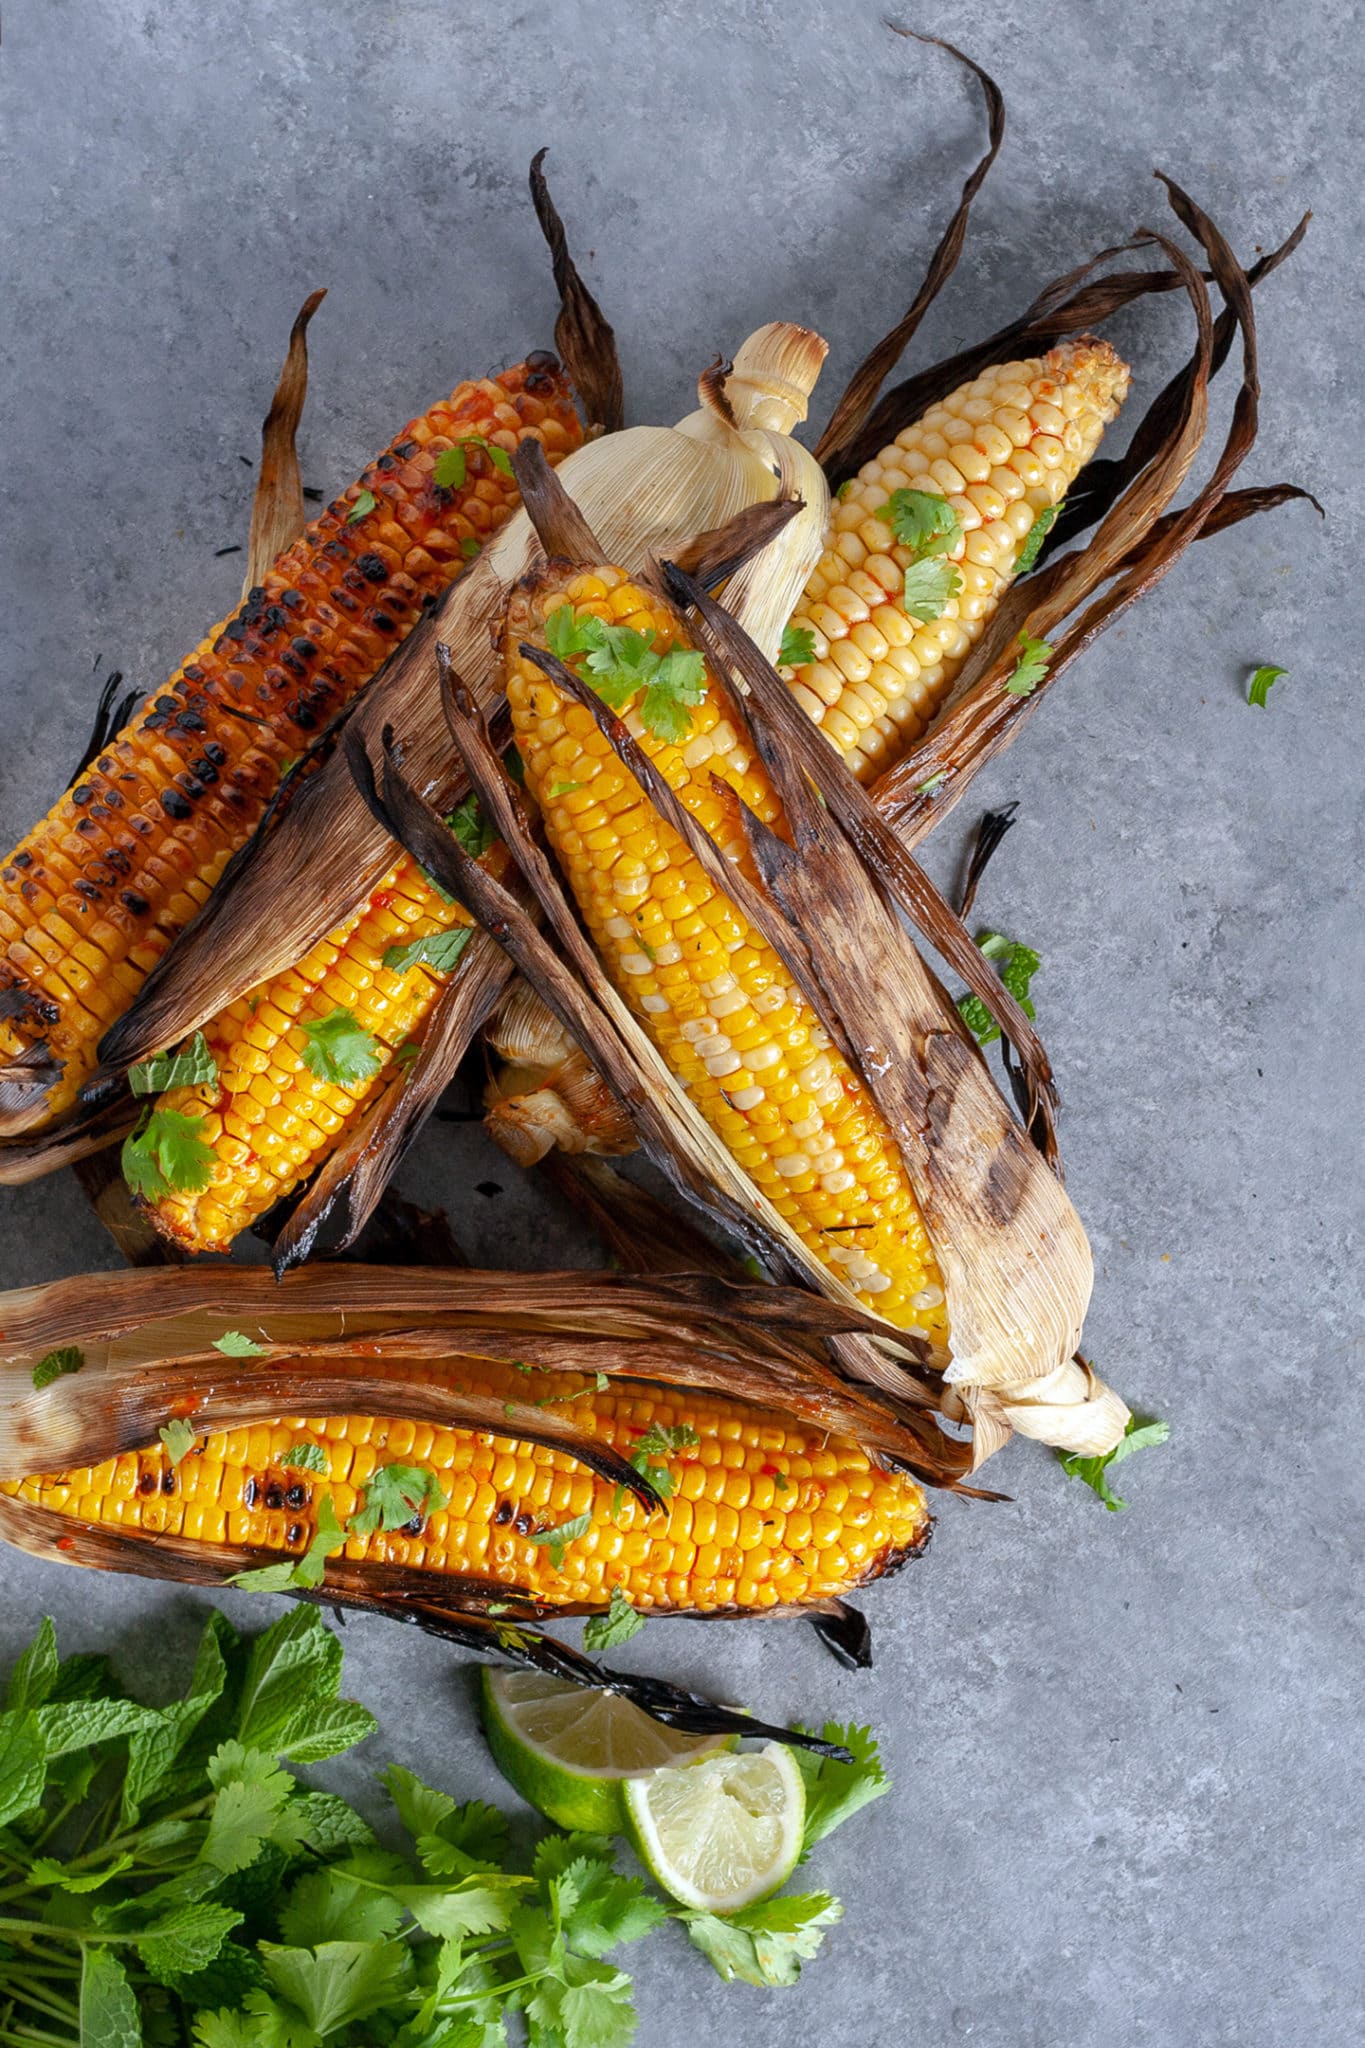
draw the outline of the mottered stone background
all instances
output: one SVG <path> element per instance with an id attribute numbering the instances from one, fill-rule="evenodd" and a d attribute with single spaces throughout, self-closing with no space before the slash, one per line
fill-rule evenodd
<path id="1" fill-rule="evenodd" d="M 811 1878 L 843 1895 L 848 1915 L 794 1992 L 724 1988 L 675 1929 L 634 1951 L 644 2048 L 675 2042 L 886 2048 L 910 2038 L 994 2048 L 1345 2048 L 1361 1992 L 1348 1911 L 1360 1636 L 1351 1604 L 1361 1387 L 1361 782 L 1354 698 L 1363 625 L 1354 487 L 1359 471 L 1359 42 L 1347 0 L 1158 0 L 1138 14 L 1109 0 L 918 9 L 990 67 L 1007 93 L 1011 127 L 958 272 L 915 346 L 921 362 L 1001 324 L 1055 273 L 1165 215 L 1153 165 L 1177 175 L 1251 256 L 1315 208 L 1305 249 L 1258 294 L 1266 423 L 1246 480 L 1306 482 L 1329 517 L 1296 506 L 1205 544 L 1083 661 L 931 846 L 944 880 L 981 805 L 1018 798 L 1021 819 L 983 890 L 978 913 L 1042 952 L 1035 994 L 1064 1095 L 1068 1178 L 1097 1254 L 1089 1347 L 1135 1405 L 1171 1418 L 1171 1446 L 1123 1468 L 1129 1513 L 1109 1516 L 1041 1450 L 1018 1443 L 990 1470 L 1010 1505 L 946 1502 L 928 1558 L 867 1600 L 878 1651 L 871 1674 L 842 1673 L 801 1626 L 654 1624 L 622 1657 L 746 1700 L 769 1716 L 858 1716 L 879 1730 L 897 1790 L 821 1850 Z M 633 420 L 669 420 L 690 408 L 696 372 L 766 318 L 815 323 L 832 343 L 817 424 L 862 350 L 903 308 L 983 134 L 979 105 L 948 57 L 891 37 L 874 2 L 423 4 L 30 0 L 7 11 L 0 54 L 5 262 L 1 844 L 10 845 L 61 789 L 109 667 L 150 690 L 235 598 L 255 450 L 290 319 L 308 289 L 325 283 L 302 446 L 305 481 L 331 493 L 439 390 L 549 341 L 555 302 L 524 179 L 541 143 L 576 248 L 619 333 Z M 500 1795 L 471 1716 L 468 1670 L 446 1649 L 373 1620 L 347 1625 L 347 1687 L 378 1710 L 382 1733 L 332 1776 L 354 1790 L 390 1754 L 462 1794 Z M 50 1610 L 66 1648 L 114 1644 L 124 1675 L 167 1690 L 180 1679 L 205 1596 L 6 1559 L 0 1569 L 0 1666 Z M 572 1217 L 461 1124 L 430 1126 L 400 1184 L 446 1206 L 476 1261 L 591 1264 L 594 1248 Z M 17 1286 L 115 1262 L 70 1181 L 0 1192 L 0 1281 Z M 1189 312 L 1172 297 L 1114 323 L 1145 402 L 1188 348 Z M 1248 671 L 1262 661 L 1289 669 L 1264 712 L 1245 707 Z M 239 1594 L 223 1603 L 245 1625 L 265 1612 Z"/>

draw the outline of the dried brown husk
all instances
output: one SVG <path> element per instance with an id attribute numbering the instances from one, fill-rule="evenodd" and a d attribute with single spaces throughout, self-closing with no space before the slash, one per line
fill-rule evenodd
<path id="1" fill-rule="evenodd" d="M 307 328 L 327 292 L 321 288 L 307 297 L 293 325 L 282 372 L 262 429 L 262 452 L 253 504 L 243 599 L 264 580 L 276 561 L 302 533 L 308 521 L 295 439 L 306 399 L 308 379 Z"/>
<path id="2" fill-rule="evenodd" d="M 0 1186 L 21 1186 L 89 1157 L 121 1141 L 134 1128 L 140 1111 L 126 1088 L 119 1087 L 108 1101 L 91 1108 L 78 1107 L 64 1118 L 42 1130 L 0 1139 Z"/>
<path id="3" fill-rule="evenodd" d="M 581 276 L 569 250 L 566 232 L 541 168 L 548 151 L 543 147 L 533 158 L 530 173 L 530 188 L 535 212 L 551 254 L 554 279 L 560 294 L 560 309 L 555 328 L 555 342 L 590 425 L 611 434 L 624 426 L 624 388 L 614 332 Z"/>

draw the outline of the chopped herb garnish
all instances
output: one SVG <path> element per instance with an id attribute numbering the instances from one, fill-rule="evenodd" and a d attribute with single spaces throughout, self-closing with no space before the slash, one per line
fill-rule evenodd
<path id="1" fill-rule="evenodd" d="M 383 1061 L 379 1043 L 372 1034 L 365 1030 L 349 1010 L 338 1008 L 322 1019 L 301 1023 L 306 1041 L 302 1056 L 305 1066 L 319 1079 L 335 1085 L 353 1085 L 370 1080 L 380 1071 Z"/>
<path id="2" fill-rule="evenodd" d="M 242 1589 L 266 1592 L 293 1590 L 312 1590 L 322 1583 L 328 1558 L 344 1547 L 348 1533 L 339 1522 L 331 1495 L 324 1495 L 319 1504 L 316 1532 L 302 1558 L 286 1559 L 267 1566 L 251 1569 L 235 1575 L 227 1582 Z"/>
<path id="3" fill-rule="evenodd" d="M 669 1466 L 659 1460 L 675 1456 L 684 1450 L 696 1448 L 700 1443 L 699 1435 L 689 1424 L 671 1426 L 654 1424 L 638 1439 L 628 1461 L 663 1500 L 669 1499 L 674 1491 L 674 1476 Z M 626 1491 L 623 1485 L 617 1487 L 613 1500 L 612 1515 L 619 1513 Z"/>
<path id="4" fill-rule="evenodd" d="M 218 1066 L 202 1032 L 196 1032 L 188 1046 L 173 1054 L 162 1054 L 132 1067 L 127 1075 L 134 1095 L 158 1094 L 173 1087 L 215 1083 L 218 1077 Z"/>
<path id="5" fill-rule="evenodd" d="M 59 1378 L 77 1373 L 84 1367 L 85 1359 L 83 1351 L 76 1346 L 66 1346 L 49 1352 L 33 1367 L 31 1377 L 35 1390 L 42 1390 Z"/>
<path id="6" fill-rule="evenodd" d="M 1017 641 L 1020 651 L 1014 670 L 1004 684 L 1005 693 L 1018 697 L 1030 696 L 1049 671 L 1053 650 L 1051 644 L 1021 631 Z"/>
<path id="7" fill-rule="evenodd" d="M 773 1478 L 775 1490 L 781 1493 L 786 1493 L 790 1488 L 791 1483 L 787 1475 L 779 1471 L 774 1474 Z"/>
<path id="8" fill-rule="evenodd" d="M 233 1357 L 250 1357 L 266 1355 L 267 1347 L 238 1331 L 233 1330 L 224 1333 L 222 1337 L 214 1341 L 213 1347 L 226 1356 Z"/>
<path id="9" fill-rule="evenodd" d="M 1034 950 L 995 931 L 986 930 L 977 934 L 976 942 L 985 957 L 995 963 L 1002 982 L 1027 1016 L 1033 1019 L 1035 1012 L 1030 994 L 1031 979 L 1041 964 L 1040 957 Z M 957 1006 L 960 1015 L 983 1047 L 989 1045 L 1001 1036 L 999 1027 L 980 998 L 969 994 L 959 999 Z"/>
<path id="10" fill-rule="evenodd" d="M 481 552 L 481 543 L 472 536 L 467 536 L 461 540 L 460 547 L 461 555 L 466 559 L 473 559 Z"/>
<path id="11" fill-rule="evenodd" d="M 494 827 L 485 817 L 477 796 L 471 792 L 447 815 L 445 822 L 462 848 L 471 858 L 478 859 L 488 851 L 498 836 Z"/>
<path id="12" fill-rule="evenodd" d="M 377 501 L 375 494 L 368 489 L 363 489 L 358 495 L 347 518 L 347 527 L 356 524 L 376 508 Z"/>
<path id="13" fill-rule="evenodd" d="M 838 500 L 842 501 L 854 487 L 855 478 L 847 478 L 837 489 L 835 495 Z"/>
<path id="14" fill-rule="evenodd" d="M 948 603 L 960 593 L 963 584 L 959 571 L 950 563 L 938 557 L 914 561 L 905 569 L 903 602 L 906 613 L 924 624 L 942 617 Z"/>
<path id="15" fill-rule="evenodd" d="M 547 789 L 547 798 L 553 800 L 572 793 L 580 791 L 584 786 L 580 781 L 557 781 Z"/>
<path id="16" fill-rule="evenodd" d="M 913 550 L 918 559 L 949 554 L 963 533 L 959 516 L 945 497 L 910 489 L 898 489 L 874 515 L 889 525 L 897 542 Z"/>
<path id="17" fill-rule="evenodd" d="M 923 795 L 929 795 L 933 793 L 942 785 L 946 778 L 947 770 L 940 770 L 917 786 L 917 793 Z"/>
<path id="18" fill-rule="evenodd" d="M 815 637 L 812 628 L 787 626 L 783 632 L 778 658 L 778 667 L 803 667 L 815 660 Z"/>
<path id="19" fill-rule="evenodd" d="M 1247 700 L 1249 705 L 1268 708 L 1268 692 L 1275 682 L 1287 674 L 1285 668 L 1267 665 L 1256 668 L 1249 685 Z"/>
<path id="20" fill-rule="evenodd" d="M 316 1442 L 304 1440 L 291 1445 L 281 1457 L 280 1464 L 284 1469 L 301 1469 L 316 1473 L 326 1473 L 329 1468 L 328 1453 Z"/>
<path id="21" fill-rule="evenodd" d="M 466 925 L 431 933 L 397 946 L 387 948 L 382 959 L 385 968 L 401 974 L 420 964 L 428 967 L 435 972 L 451 972 L 473 936 L 473 927 Z"/>
<path id="22" fill-rule="evenodd" d="M 465 484 L 467 472 L 467 451 L 471 449 L 481 450 L 487 454 L 497 470 L 510 477 L 514 474 L 510 458 L 506 451 L 481 436 L 472 436 L 464 439 L 453 448 L 438 455 L 432 474 L 434 484 L 441 489 L 461 489 Z"/>
<path id="23" fill-rule="evenodd" d="M 1101 1456 L 1088 1456 L 1060 1451 L 1056 1454 L 1067 1475 L 1079 1479 L 1092 1488 L 1109 1511 L 1123 1511 L 1128 1503 L 1112 1492 L 1107 1479 L 1108 1470 L 1142 1448 L 1155 1446 L 1168 1441 L 1171 1426 L 1163 1420 L 1130 1415 L 1123 1438 L 1112 1450 Z"/>
<path id="24" fill-rule="evenodd" d="M 691 709 L 704 701 L 707 681 L 704 659 L 694 651 L 676 648 L 660 655 L 648 639 L 633 628 L 607 625 L 589 613 L 578 619 L 570 605 L 560 605 L 545 625 L 547 646 L 563 662 L 586 657 L 587 681 L 609 707 L 619 712 L 643 689 L 638 711 L 646 730 L 667 744 L 679 744 L 691 729 Z"/>
<path id="25" fill-rule="evenodd" d="M 373 1533 L 378 1530 L 393 1532 L 416 1520 L 423 1520 L 444 1508 L 449 1502 L 433 1471 L 426 1467 L 395 1463 L 377 1469 L 366 1482 L 363 1506 L 351 1520 L 350 1531 L 358 1535 Z"/>
<path id="26" fill-rule="evenodd" d="M 563 1568 L 565 1553 L 568 1544 L 586 1535 L 592 1524 L 592 1512 L 588 1510 L 578 1516 L 564 1522 L 556 1527 L 533 1531 L 527 1540 L 536 1545 L 545 1545 L 548 1549 L 552 1567 L 558 1572 Z"/>
<path id="27" fill-rule="evenodd" d="M 196 1431 L 188 1422 L 180 1418 L 175 1418 L 159 1429 L 159 1436 L 168 1453 L 172 1467 L 176 1467 L 192 1449 L 196 1440 Z"/>
<path id="28" fill-rule="evenodd" d="M 1025 537 L 1015 563 L 1015 575 L 1021 576 L 1029 572 L 1035 565 L 1047 536 L 1063 510 L 1063 501 L 1044 508 L 1039 512 Z"/>
<path id="29" fill-rule="evenodd" d="M 155 1202 L 172 1192 L 201 1193 L 211 1182 L 216 1163 L 214 1151 L 201 1137 L 207 1119 L 158 1107 L 146 1115 L 135 1131 L 125 1140 L 121 1154 L 121 1171 L 131 1193 Z"/>
<path id="30" fill-rule="evenodd" d="M 397 1047 L 393 1055 L 393 1064 L 405 1072 L 410 1072 L 420 1057 L 422 1050 L 421 1044 L 416 1040 L 408 1039 Z"/>
<path id="31" fill-rule="evenodd" d="M 608 1613 L 591 1617 L 586 1624 L 583 1636 L 583 1647 L 593 1653 L 613 1648 L 631 1639 L 644 1628 L 644 1618 L 631 1604 L 620 1585 L 612 1588 Z"/>

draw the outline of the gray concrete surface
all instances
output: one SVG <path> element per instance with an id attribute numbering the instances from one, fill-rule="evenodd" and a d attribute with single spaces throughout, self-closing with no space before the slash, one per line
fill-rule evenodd
<path id="1" fill-rule="evenodd" d="M 1008 93 L 1012 128 L 958 276 L 927 324 L 918 358 L 999 324 L 1048 275 L 1162 214 L 1154 163 L 1181 177 L 1249 254 L 1316 209 L 1301 257 L 1259 295 L 1266 422 L 1249 476 L 1309 483 L 1330 519 L 1294 508 L 1204 545 L 1080 666 L 980 789 L 981 801 L 1019 798 L 1022 817 L 979 908 L 1043 953 L 1036 1000 L 1064 1089 L 1068 1175 L 1098 1256 L 1090 1348 L 1135 1404 L 1171 1418 L 1171 1446 L 1124 1469 L 1130 1513 L 1109 1516 L 1043 1452 L 1017 1444 L 994 1470 L 1012 1505 L 946 1504 L 928 1560 L 868 1600 L 878 1641 L 871 1674 L 841 1674 L 802 1629 L 655 1624 L 625 1656 L 784 1714 L 859 1716 L 881 1733 L 897 1792 L 827 1846 L 812 1874 L 844 1897 L 848 1916 L 795 1992 L 724 1989 L 679 1936 L 636 1952 L 642 2048 L 679 2041 L 893 2047 L 907 2039 L 995 2048 L 1341 2048 L 1359 2038 L 1358 1851 L 1360 1282 L 1360 1101 L 1359 438 L 1360 46 L 1347 0 L 1016 4 L 919 10 L 991 67 Z M 423 5 L 26 1 L 4 19 L 4 616 L 0 842 L 9 845 L 57 793 L 92 707 L 99 659 L 151 688 L 233 599 L 253 452 L 289 319 L 307 288 L 326 283 L 303 446 L 306 480 L 332 489 L 438 389 L 548 340 L 554 302 L 523 186 L 529 154 L 548 141 L 558 197 L 620 335 L 634 418 L 675 417 L 699 368 L 765 317 L 809 319 L 832 341 L 828 394 L 903 304 L 980 138 L 979 112 L 948 59 L 889 37 L 875 3 Z M 349 1625 L 348 1683 L 381 1714 L 375 1760 L 392 1754 L 459 1791 L 497 1796 L 456 1657 L 381 1624 Z M 48 1608 L 68 1648 L 117 1642 L 123 1668 L 168 1683 L 204 1603 L 172 1588 L 68 1576 L 8 1557 L 0 1581 L 0 1664 Z M 402 1184 L 446 1201 L 476 1258 L 591 1260 L 588 1241 L 466 1129 L 429 1130 Z M 114 1262 L 71 1185 L 0 1193 L 0 1280 L 13 1285 Z M 1184 352 L 1187 317 L 1169 300 L 1115 328 L 1151 394 Z M 1243 703 L 1249 668 L 1273 660 L 1291 671 L 1262 712 Z M 950 874 L 967 820 L 959 813 L 932 856 Z"/>

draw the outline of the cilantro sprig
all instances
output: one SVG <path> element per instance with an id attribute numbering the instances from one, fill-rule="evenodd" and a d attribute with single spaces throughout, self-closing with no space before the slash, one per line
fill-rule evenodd
<path id="1" fill-rule="evenodd" d="M 897 489 L 874 515 L 890 526 L 897 542 L 911 549 L 918 559 L 951 553 L 962 533 L 961 518 L 944 496 L 911 489 Z"/>
<path id="2" fill-rule="evenodd" d="M 451 449 L 443 451 L 438 455 L 432 471 L 433 482 L 440 489 L 461 489 L 466 482 L 468 450 L 478 450 L 486 454 L 496 470 L 509 477 L 515 474 L 507 451 L 482 436 L 475 435 L 463 438 Z"/>
<path id="3" fill-rule="evenodd" d="M 1026 630 L 1021 630 L 1016 644 L 1019 650 L 1014 669 L 1004 683 L 1004 692 L 1015 697 L 1026 697 L 1031 695 L 1049 672 L 1054 650 L 1050 643 L 1030 635 Z"/>
<path id="4" fill-rule="evenodd" d="M 621 712 L 640 694 L 638 710 L 645 729 L 665 743 L 680 745 L 692 728 L 691 711 L 705 700 L 707 678 L 704 657 L 692 650 L 677 648 L 659 654 L 649 638 L 632 628 L 607 624 L 588 613 L 579 619 L 568 603 L 559 606 L 545 623 L 546 643 L 552 653 L 565 664 L 583 659 L 588 683 L 611 709 Z"/>
<path id="5" fill-rule="evenodd" d="M 778 658 L 778 667 L 804 667 L 815 660 L 815 636 L 813 630 L 807 627 L 795 627 L 788 625 L 783 631 Z"/>
<path id="6" fill-rule="evenodd" d="M 666 1460 L 676 1457 L 684 1451 L 697 1448 L 701 1442 L 697 1432 L 688 1424 L 670 1425 L 652 1424 L 636 1442 L 628 1461 L 664 1501 L 670 1499 L 675 1489 L 674 1473 Z M 625 1486 L 618 1486 L 613 1499 L 612 1516 L 619 1514 L 626 1492 Z"/>
<path id="7" fill-rule="evenodd" d="M 1124 1511 L 1129 1503 L 1111 1490 L 1107 1473 L 1138 1450 L 1159 1445 L 1170 1439 L 1170 1425 L 1164 1420 L 1130 1415 L 1124 1435 L 1113 1449 L 1104 1455 L 1090 1456 L 1059 1451 L 1055 1454 L 1068 1477 L 1077 1478 L 1091 1488 L 1110 1512 Z"/>
<path id="8" fill-rule="evenodd" d="M 202 1136 L 207 1119 L 163 1108 L 148 1110 L 122 1147 L 120 1161 L 123 1178 L 133 1194 L 153 1203 L 173 1192 L 201 1193 L 211 1182 L 216 1163 L 214 1151 Z"/>
<path id="9" fill-rule="evenodd" d="M 387 949 L 382 958 L 386 969 L 402 974 L 417 965 L 425 965 L 434 972 L 445 973 L 452 971 L 473 936 L 473 927 L 466 925 L 437 931 Z"/>

